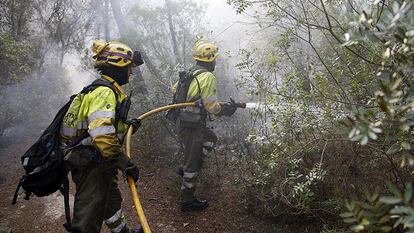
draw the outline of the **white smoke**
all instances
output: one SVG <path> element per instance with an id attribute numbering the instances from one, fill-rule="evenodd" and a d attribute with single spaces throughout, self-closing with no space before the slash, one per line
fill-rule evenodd
<path id="1" fill-rule="evenodd" d="M 96 78 L 96 73 L 92 70 L 86 70 L 82 67 L 79 55 L 70 54 L 65 57 L 63 68 L 56 64 L 49 64 L 45 65 L 45 70 L 40 74 L 33 74 L 24 81 L 10 85 L 0 87 L 0 145 L 12 143 L 18 143 L 27 138 L 38 137 L 51 121 L 57 112 L 69 99 L 71 95 L 78 92 L 86 85 Z"/>

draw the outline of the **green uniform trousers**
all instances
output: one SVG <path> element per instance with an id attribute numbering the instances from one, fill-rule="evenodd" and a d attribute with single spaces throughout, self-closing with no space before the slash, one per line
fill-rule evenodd
<path id="1" fill-rule="evenodd" d="M 110 163 L 101 158 L 93 147 L 87 146 L 81 146 L 81 147 L 70 150 L 65 155 L 65 161 L 72 174 L 72 179 L 76 186 L 76 192 L 75 196 L 72 226 L 72 232 L 79 233 L 99 233 L 104 221 L 111 230 L 111 232 L 117 232 L 128 233 L 129 231 L 127 227 L 125 217 L 121 209 L 122 198 L 117 183 L 117 169 Z"/>
<path id="2" fill-rule="evenodd" d="M 191 202 L 195 199 L 195 195 L 194 195 L 198 181 L 198 176 L 203 164 L 203 160 L 213 148 L 217 141 L 217 137 L 212 130 L 206 127 L 202 124 L 196 127 L 192 126 L 188 127 L 184 124 L 180 124 L 178 132 L 184 146 L 184 160 L 182 165 L 183 171 L 183 177 L 181 189 L 181 203 L 187 203 Z"/>

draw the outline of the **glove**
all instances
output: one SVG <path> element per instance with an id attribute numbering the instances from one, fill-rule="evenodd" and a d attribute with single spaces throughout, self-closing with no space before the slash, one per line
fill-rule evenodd
<path id="1" fill-rule="evenodd" d="M 108 159 L 114 168 L 116 168 L 120 170 L 121 171 L 125 171 L 125 168 L 130 164 L 130 160 L 127 155 L 122 152 L 121 152 L 117 154 L 108 158 Z"/>
<path id="2" fill-rule="evenodd" d="M 138 130 L 138 129 L 141 125 L 141 120 L 136 118 L 132 118 L 134 119 L 130 119 L 125 122 L 127 124 L 133 127 L 132 135 L 133 134 Z"/>
<path id="3" fill-rule="evenodd" d="M 220 103 L 221 109 L 221 111 L 217 115 L 221 116 L 222 115 L 230 116 L 234 114 L 237 109 L 237 106 L 232 102 L 229 102 L 225 103 Z"/>
<path id="4" fill-rule="evenodd" d="M 126 177 L 131 176 L 133 178 L 134 182 L 137 182 L 139 177 L 139 170 L 137 166 L 131 162 L 129 162 L 124 172 Z"/>

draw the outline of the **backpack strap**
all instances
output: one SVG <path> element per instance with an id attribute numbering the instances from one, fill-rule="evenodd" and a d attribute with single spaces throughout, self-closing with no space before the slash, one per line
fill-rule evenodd
<path id="1" fill-rule="evenodd" d="M 19 191 L 22 185 L 22 182 L 24 178 L 25 180 L 25 176 L 23 176 L 19 181 L 18 185 L 15 191 L 11 204 L 14 205 L 15 205 L 17 200 Z"/>
<path id="2" fill-rule="evenodd" d="M 118 101 L 118 94 L 114 86 L 113 82 L 110 82 L 101 78 L 94 80 L 91 84 L 83 88 L 81 92 L 78 94 L 86 94 L 92 91 L 101 86 L 107 87 L 111 89 L 115 95 L 115 96 L 117 103 L 117 109 L 120 104 Z M 75 146 L 81 142 L 81 141 L 89 136 L 89 134 L 88 132 L 84 132 L 73 140 L 73 142 L 68 145 L 67 146 L 66 148 L 74 147 Z M 73 100 L 74 96 L 77 96 L 75 95 L 71 97 L 71 101 Z"/>
<path id="3" fill-rule="evenodd" d="M 201 105 L 200 112 L 201 114 L 203 119 L 204 119 L 209 115 L 207 111 L 205 109 L 204 103 L 201 95 L 202 95 L 201 87 L 198 79 L 197 76 L 203 73 L 208 72 L 206 69 L 202 68 L 203 69 L 196 70 L 193 74 L 193 79 L 195 79 L 196 80 L 199 92 L 199 98 L 195 101 L 200 100 L 200 107 Z M 188 90 L 187 91 L 188 93 Z M 210 119 L 210 116 L 209 117 Z"/>
<path id="4" fill-rule="evenodd" d="M 201 74 L 209 71 L 203 68 L 201 69 L 199 69 L 194 72 L 196 73 L 193 73 L 193 76 L 196 77 Z"/>
<path id="5" fill-rule="evenodd" d="M 62 193 L 64 197 L 64 205 L 65 211 L 66 223 L 64 224 L 63 225 L 65 229 L 69 232 L 71 232 L 72 228 L 71 216 L 70 213 L 69 194 L 69 181 L 67 176 L 66 176 L 63 181 Z"/>
<path id="6" fill-rule="evenodd" d="M 199 81 L 197 77 L 199 75 L 203 73 L 207 72 L 209 71 L 204 68 L 200 68 L 199 66 L 195 66 L 188 71 L 191 72 L 191 80 L 189 80 L 189 85 L 194 79 L 196 80 L 199 92 L 199 97 L 201 100 L 201 89 Z M 188 89 L 186 91 L 188 94 Z M 189 88 L 190 84 L 188 87 Z M 196 100 L 198 100 L 197 98 Z"/>
<path id="7" fill-rule="evenodd" d="M 80 93 L 85 94 L 90 92 L 94 90 L 98 87 L 103 86 L 110 88 L 114 93 L 117 101 L 118 101 L 118 94 L 114 86 L 114 82 L 112 82 L 105 80 L 101 78 L 94 80 L 91 84 L 85 87 L 84 87 Z"/>

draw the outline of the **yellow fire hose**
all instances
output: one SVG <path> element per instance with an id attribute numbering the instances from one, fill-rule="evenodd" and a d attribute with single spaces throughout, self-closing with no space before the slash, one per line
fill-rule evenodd
<path id="1" fill-rule="evenodd" d="M 141 204 L 139 198 L 136 185 L 132 177 L 128 176 L 128 182 L 131 192 L 132 197 L 137 214 L 141 225 L 143 229 L 144 233 L 151 233 L 151 231 L 146 218 Z M 154 109 L 138 117 L 138 119 L 142 120 L 156 113 L 157 113 L 171 109 L 175 109 L 180 108 L 191 106 L 195 106 L 195 102 L 191 102 L 189 103 L 184 103 L 169 105 Z M 126 137 L 125 150 L 126 154 L 130 159 L 131 157 L 131 145 L 132 127 L 129 127 Z"/>

